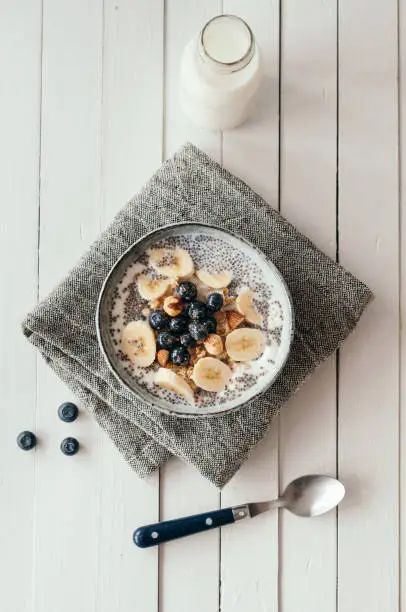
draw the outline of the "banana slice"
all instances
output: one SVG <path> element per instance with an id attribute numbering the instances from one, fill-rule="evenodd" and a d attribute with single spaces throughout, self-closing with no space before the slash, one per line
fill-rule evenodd
<path id="1" fill-rule="evenodd" d="M 150 263 L 153 268 L 163 276 L 174 278 L 185 278 L 194 274 L 194 264 L 192 259 L 188 252 L 181 248 L 177 247 L 174 249 L 160 248 L 154 249 L 150 249 L 148 253 L 150 257 Z"/>
<path id="2" fill-rule="evenodd" d="M 222 391 L 226 386 L 232 375 L 231 369 L 223 362 L 213 357 L 204 357 L 197 361 L 194 367 L 192 379 L 197 386 L 207 391 L 216 392 Z"/>
<path id="3" fill-rule="evenodd" d="M 264 336 L 261 330 L 249 328 L 238 328 L 231 332 L 226 339 L 226 351 L 231 358 L 236 361 L 248 361 L 257 359 L 263 352 L 265 343 Z"/>
<path id="4" fill-rule="evenodd" d="M 256 309 L 253 302 L 253 292 L 248 289 L 242 291 L 236 300 L 236 305 L 239 312 L 245 317 L 246 321 L 252 324 L 256 325 L 261 326 L 263 322 L 262 316 Z"/>
<path id="5" fill-rule="evenodd" d="M 138 290 L 142 298 L 148 301 L 152 301 L 160 297 L 165 294 L 168 288 L 170 283 L 168 279 L 154 279 L 146 275 L 140 275 L 137 280 Z"/>
<path id="6" fill-rule="evenodd" d="M 196 274 L 200 281 L 209 287 L 217 289 L 221 289 L 227 287 L 231 283 L 233 276 L 232 271 L 224 271 L 217 273 L 210 272 L 204 269 L 200 270 L 196 270 Z"/>
<path id="7" fill-rule="evenodd" d="M 122 330 L 121 343 L 123 352 L 128 356 L 131 362 L 135 365 L 143 367 L 147 367 L 154 362 L 156 350 L 156 341 L 153 331 L 146 321 L 139 320 L 128 323 L 126 327 Z"/>
<path id="8" fill-rule="evenodd" d="M 184 378 L 178 375 L 170 369 L 161 368 L 157 371 L 154 382 L 159 386 L 165 388 L 178 394 L 185 398 L 189 403 L 194 404 L 194 394 L 191 388 Z"/>

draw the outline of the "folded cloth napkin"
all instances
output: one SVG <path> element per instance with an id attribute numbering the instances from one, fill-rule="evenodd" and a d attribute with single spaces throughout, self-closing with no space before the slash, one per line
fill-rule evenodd
<path id="1" fill-rule="evenodd" d="M 23 324 L 23 332 L 41 352 L 44 358 L 106 431 L 129 464 L 141 476 L 147 476 L 173 454 L 193 465 L 214 484 L 221 487 L 232 477 L 268 429 L 274 416 L 317 365 L 333 353 L 354 327 L 372 295 L 366 286 L 320 251 L 243 182 L 230 174 L 193 145 L 187 144 L 160 168 L 138 195 L 128 203 L 62 283 L 28 315 Z M 95 327 L 95 309 L 101 286 L 111 267 L 129 246 L 146 233 L 161 226 L 182 221 L 200 221 L 226 228 L 248 239 L 272 260 L 285 278 L 293 299 L 295 314 L 295 334 L 289 359 L 277 381 L 263 395 L 232 413 L 217 417 L 189 419 L 166 415 L 136 399 L 119 383 L 107 367 L 98 345 Z"/>

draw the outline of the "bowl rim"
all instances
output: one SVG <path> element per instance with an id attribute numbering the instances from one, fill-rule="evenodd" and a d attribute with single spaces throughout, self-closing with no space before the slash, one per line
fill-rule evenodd
<path id="1" fill-rule="evenodd" d="M 283 370 L 289 357 L 295 330 L 295 318 L 292 297 L 286 282 L 276 265 L 267 257 L 263 251 L 244 237 L 226 228 L 204 222 L 184 221 L 161 226 L 143 235 L 129 246 L 115 262 L 110 269 L 104 280 L 100 290 L 95 313 L 95 321 L 98 344 L 104 359 L 111 372 L 122 386 L 133 395 L 135 399 L 144 403 L 161 413 L 185 419 L 203 419 L 220 417 L 229 414 L 249 405 L 266 392 L 275 382 Z M 193 412 L 182 412 L 164 408 L 152 401 L 147 400 L 123 379 L 110 359 L 102 338 L 101 310 L 111 278 L 119 265 L 137 245 L 163 231 L 185 226 L 198 226 L 219 231 L 239 240 L 256 252 L 266 265 L 270 267 L 285 291 L 289 308 L 290 324 L 288 349 L 277 371 L 264 387 L 249 399 L 228 409 L 204 414 Z"/>

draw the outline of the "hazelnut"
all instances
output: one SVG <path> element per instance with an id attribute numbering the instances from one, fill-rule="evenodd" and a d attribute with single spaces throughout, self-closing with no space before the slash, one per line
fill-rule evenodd
<path id="1" fill-rule="evenodd" d="M 220 336 L 216 334 L 209 334 L 204 343 L 205 348 L 210 355 L 216 356 L 220 355 L 223 351 L 223 342 Z"/>
<path id="2" fill-rule="evenodd" d="M 236 311 L 232 310 L 226 312 L 226 317 L 227 325 L 230 330 L 232 330 L 239 326 L 244 320 L 244 316 L 240 313 Z"/>
<path id="3" fill-rule="evenodd" d="M 218 324 L 220 324 L 224 323 L 226 319 L 226 315 L 225 312 L 221 311 L 214 313 L 214 316 L 217 321 Z"/>
<path id="4" fill-rule="evenodd" d="M 183 307 L 181 299 L 177 296 L 168 296 L 164 301 L 163 309 L 169 316 L 173 317 L 177 316 L 182 313 Z"/>
<path id="5" fill-rule="evenodd" d="M 217 333 L 220 335 L 225 335 L 228 330 L 227 320 L 225 312 L 219 311 L 221 312 L 216 312 L 214 315 L 217 321 Z"/>
<path id="6" fill-rule="evenodd" d="M 164 349 L 160 349 L 162 350 L 159 350 L 156 356 L 156 358 L 158 362 L 161 367 L 166 367 L 168 363 L 169 357 L 169 351 Z"/>

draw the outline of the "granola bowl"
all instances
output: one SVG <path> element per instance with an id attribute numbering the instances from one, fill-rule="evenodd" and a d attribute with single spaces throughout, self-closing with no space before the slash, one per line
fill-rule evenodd
<path id="1" fill-rule="evenodd" d="M 237 409 L 265 391 L 276 380 L 288 358 L 293 332 L 293 309 L 289 291 L 278 269 L 263 253 L 244 239 L 218 227 L 189 222 L 163 227 L 148 234 L 132 245 L 115 264 L 103 284 L 96 311 L 96 329 L 101 350 L 111 370 L 123 386 L 138 399 L 165 413 L 189 418 L 215 416 Z"/>

